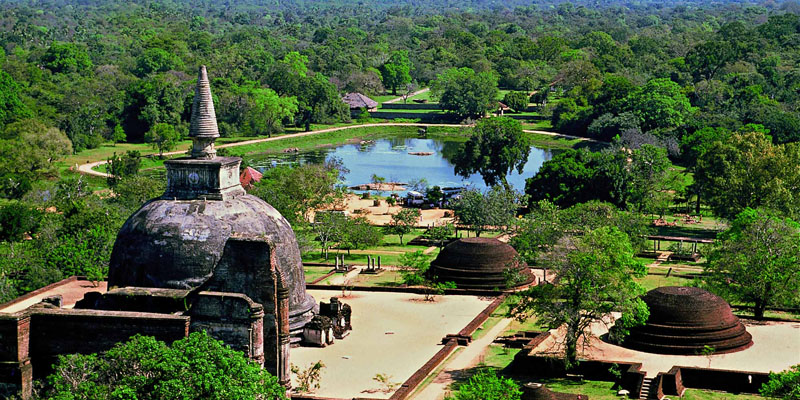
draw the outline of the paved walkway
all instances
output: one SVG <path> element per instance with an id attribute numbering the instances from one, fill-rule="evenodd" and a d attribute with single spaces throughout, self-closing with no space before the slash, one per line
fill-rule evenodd
<path id="1" fill-rule="evenodd" d="M 300 137 L 330 132 L 359 128 L 389 126 L 400 126 L 423 127 L 433 126 L 456 127 L 468 127 L 467 125 L 459 124 L 441 124 L 419 123 L 370 123 L 329 128 L 311 131 L 257 139 L 225 144 L 217 146 L 217 148 L 227 148 L 280 140 Z M 110 176 L 108 173 L 97 171 L 93 169 L 101 165 L 107 164 L 107 159 L 95 162 L 83 164 L 78 166 L 78 172 L 83 174 L 96 176 L 106 178 Z M 592 139 L 578 137 L 551 132 L 535 130 L 523 130 L 527 133 L 533 133 L 559 137 L 563 137 L 569 139 L 578 139 L 593 142 L 598 142 Z M 185 150 L 162 153 L 167 156 L 182 154 L 186 154 Z"/>
<path id="2" fill-rule="evenodd" d="M 447 393 L 449 386 L 457 379 L 463 376 L 466 370 L 476 366 L 483 360 L 483 355 L 496 338 L 503 332 L 512 320 L 507 318 L 502 320 L 490 330 L 481 338 L 472 342 L 462 351 L 448 361 L 446 361 L 445 367 L 434 379 L 429 385 L 415 395 L 410 398 L 414 400 L 442 400 Z"/>

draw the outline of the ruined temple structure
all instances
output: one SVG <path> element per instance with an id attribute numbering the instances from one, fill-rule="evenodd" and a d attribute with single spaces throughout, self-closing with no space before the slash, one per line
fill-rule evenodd
<path id="1" fill-rule="evenodd" d="M 435 260 L 431 263 L 430 272 L 440 282 L 454 282 L 458 288 L 467 289 L 485 289 L 489 290 L 519 287 L 533 283 L 536 279 L 525 262 L 520 258 L 516 250 L 508 244 L 493 238 L 463 238 L 455 241 L 444 247 Z"/>
<path id="2" fill-rule="evenodd" d="M 725 300 L 705 290 L 694 287 L 660 287 L 648 292 L 643 298 L 651 313 L 645 326 L 632 328 L 623 345 L 628 348 L 652 353 L 665 354 L 696 355 L 701 354 L 707 346 L 714 349 L 714 353 L 730 353 L 746 349 L 753 344 L 751 336 L 737 317 L 733 314 L 729 305 Z"/>
<path id="3" fill-rule="evenodd" d="M 19 387 L 23 397 L 30 396 L 32 379 L 44 377 L 59 354 L 103 352 L 136 334 L 148 335 L 169 342 L 185 337 L 191 332 L 203 330 L 260 363 L 286 386 L 290 385 L 289 358 L 290 341 L 299 342 L 305 325 L 317 314 L 319 307 L 307 291 L 297 242 L 291 226 L 273 207 L 258 198 L 246 194 L 239 181 L 240 158 L 216 156 L 214 141 L 219 135 L 206 68 L 201 66 L 192 109 L 190 135 L 193 145 L 189 156 L 167 161 L 167 189 L 161 197 L 147 202 L 126 221 L 119 233 L 112 252 L 107 293 L 89 292 L 71 309 L 43 303 L 14 313 L 0 315 L 0 382 Z"/>

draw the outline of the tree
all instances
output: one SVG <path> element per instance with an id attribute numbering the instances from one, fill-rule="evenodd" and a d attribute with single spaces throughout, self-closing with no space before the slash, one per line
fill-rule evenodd
<path id="1" fill-rule="evenodd" d="M 682 91 L 680 85 L 665 78 L 651 80 L 628 96 L 626 101 L 628 109 L 639 117 L 643 131 L 660 128 L 674 128 L 684 125 L 688 119 L 695 111 L 686 95 Z"/>
<path id="2" fill-rule="evenodd" d="M 57 174 L 56 162 L 65 155 L 72 153 L 73 149 L 69 140 L 63 132 L 56 128 L 47 126 L 36 120 L 29 119 L 15 122 L 6 126 L 0 138 L 0 176 L 3 180 L 0 185 L 6 188 L 1 196 L 19 198 L 30 189 L 31 183 L 39 179 Z"/>
<path id="3" fill-rule="evenodd" d="M 43 56 L 42 61 L 45 67 L 56 73 L 82 73 L 86 72 L 92 68 L 92 62 L 88 54 L 84 48 L 74 43 L 64 42 L 53 42 Z"/>
<path id="4" fill-rule="evenodd" d="M 436 225 L 430 228 L 422 235 L 433 241 L 438 243 L 439 248 L 443 248 L 445 240 L 454 236 L 455 232 L 455 228 L 454 224 L 450 223 L 445 223 L 447 224 Z"/>
<path id="5" fill-rule="evenodd" d="M 145 141 L 151 143 L 153 149 L 158 149 L 160 157 L 163 157 L 163 153 L 170 151 L 175 148 L 181 138 L 180 133 L 172 125 L 164 123 L 156 123 L 145 135 Z"/>
<path id="6" fill-rule="evenodd" d="M 0 209 L 0 242 L 4 241 L 13 242 L 22 240 L 25 234 L 34 234 L 39 228 L 43 216 L 40 211 L 26 204 L 16 201 L 4 204 Z"/>
<path id="7" fill-rule="evenodd" d="M 384 87 L 391 88 L 393 96 L 397 94 L 397 87 L 401 87 L 411 82 L 410 70 L 411 68 L 411 63 L 409 59 L 407 50 L 401 50 L 399 51 L 394 51 L 389 58 L 389 60 L 381 66 L 380 72 L 383 79 Z"/>
<path id="8" fill-rule="evenodd" d="M 312 210 L 328 208 L 339 205 L 344 199 L 344 188 L 339 185 L 343 176 L 347 171 L 338 159 L 333 158 L 322 164 L 305 164 L 293 166 L 278 166 L 265 171 L 260 182 L 256 183 L 251 191 L 252 194 L 262 199 L 274 207 L 293 225 L 306 221 L 309 217 Z"/>
<path id="9" fill-rule="evenodd" d="M 120 180 L 137 175 L 141 165 L 141 154 L 137 151 L 128 151 L 119 157 L 115 152 L 107 161 L 107 172 L 110 176 L 107 179 L 108 184 L 113 188 Z"/>
<path id="10" fill-rule="evenodd" d="M 466 178 L 475 173 L 479 173 L 488 187 L 500 184 L 510 187 L 505 177 L 515 169 L 521 174 L 530 153 L 530 145 L 529 138 L 525 135 L 519 122 L 513 119 L 505 117 L 494 117 L 480 120 L 473 129 L 470 138 L 459 150 L 453 161 L 455 172 L 458 175 Z"/>
<path id="11" fill-rule="evenodd" d="M 800 233 L 800 224 L 789 219 L 779 217 L 774 213 L 746 208 L 732 221 L 731 227 L 719 235 L 705 268 L 707 283 L 711 289 L 729 299 L 743 302 L 754 305 L 754 313 L 757 318 L 762 318 L 767 307 L 777 305 L 784 301 L 790 305 L 800 303 Z"/>
<path id="12" fill-rule="evenodd" d="M 537 174 L 527 179 L 525 192 L 532 207 L 537 201 L 548 200 L 560 207 L 569 207 L 573 205 L 595 199 L 603 201 L 610 201 L 611 197 L 607 181 L 599 169 L 599 161 L 596 155 L 586 149 L 577 150 L 567 149 L 557 154 L 550 160 L 545 161 Z"/>
<path id="13" fill-rule="evenodd" d="M 517 112 L 522 112 L 526 110 L 528 106 L 529 95 L 525 92 L 509 92 L 504 95 L 503 101 L 506 105 L 512 109 Z"/>
<path id="14" fill-rule="evenodd" d="M 347 217 L 343 212 L 327 211 L 317 211 L 314 216 L 314 221 L 311 225 L 311 230 L 316 236 L 316 240 L 319 241 L 323 256 L 327 260 L 330 247 L 339 239 L 347 221 Z"/>
<path id="15" fill-rule="evenodd" d="M 112 136 L 112 142 L 115 144 L 125 142 L 127 138 L 127 136 L 124 130 L 120 124 L 116 124 L 113 131 Z"/>
<path id="16" fill-rule="evenodd" d="M 119 344 L 104 354 L 74 355 L 60 356 L 53 373 L 48 378 L 42 398 L 89 400 L 149 398 L 154 399 L 285 399 L 285 388 L 271 375 L 254 362 L 247 359 L 241 352 L 235 351 L 203 332 L 194 332 L 187 337 L 168 345 L 153 338 L 137 335 L 127 342 Z"/>
<path id="17" fill-rule="evenodd" d="M 261 134 L 265 133 L 271 136 L 272 133 L 282 131 L 283 127 L 282 121 L 292 122 L 294 117 L 298 111 L 298 99 L 294 96 L 279 96 L 274 90 L 267 88 L 263 88 L 256 82 L 248 82 L 241 86 L 233 86 L 233 92 L 240 96 L 243 101 L 247 103 L 243 111 L 243 116 L 253 134 Z"/>
<path id="18" fill-rule="evenodd" d="M 349 218 L 342 231 L 338 247 L 347 250 L 349 255 L 351 249 L 365 249 L 365 248 L 378 245 L 382 240 L 382 233 L 375 227 L 373 227 L 365 217 L 356 217 L 354 218 Z"/>
<path id="19" fill-rule="evenodd" d="M 27 107 L 22 102 L 20 98 L 20 90 L 19 86 L 10 75 L 0 69 L 0 131 L 7 124 L 25 118 L 32 116 Z"/>
<path id="20" fill-rule="evenodd" d="M 471 227 L 479 238 L 481 233 L 491 228 L 502 229 L 512 224 L 521 201 L 520 194 L 512 189 L 508 189 L 501 186 L 496 186 L 482 193 L 474 188 L 461 193 L 461 198 L 454 200 L 451 204 L 455 215 L 459 222 Z"/>
<path id="21" fill-rule="evenodd" d="M 626 335 L 626 329 L 644 323 L 649 315 L 646 304 L 638 297 L 645 292 L 632 278 L 646 275 L 646 267 L 635 259 L 633 249 L 626 235 L 614 227 L 603 227 L 587 232 L 583 237 L 567 236 L 548 254 L 545 262 L 556 274 L 552 284 L 539 285 L 529 289 L 518 297 L 518 302 L 511 308 L 511 314 L 522 321 L 534 313 L 539 321 L 551 329 L 563 327 L 565 336 L 562 345 L 564 349 L 563 359 L 566 367 L 571 368 L 577 364 L 578 347 L 582 341 L 587 342 L 592 336 L 590 325 L 601 321 L 612 312 L 621 312 L 622 316 L 615 324 L 619 335 Z"/>
<path id="22" fill-rule="evenodd" d="M 521 399 L 522 393 L 515 381 L 510 378 L 504 378 L 497 375 L 494 369 L 486 368 L 482 368 L 466 382 L 458 385 L 456 393 L 451 396 L 447 396 L 444 400 L 517 400 Z"/>
<path id="23" fill-rule="evenodd" d="M 440 74 L 431 84 L 431 91 L 434 97 L 439 99 L 440 108 L 461 117 L 481 117 L 496 108 L 496 99 L 498 95 L 497 78 L 490 72 L 476 72 L 469 68 L 463 67 L 449 69 Z"/>
<path id="24" fill-rule="evenodd" d="M 764 132 L 753 131 L 735 133 L 725 140 L 716 140 L 698 160 L 695 180 L 707 202 L 716 215 L 731 219 L 747 207 L 754 208 L 764 207 L 777 210 L 795 218 L 800 210 L 800 196 L 796 190 L 800 185 L 800 171 L 797 167 L 800 163 L 800 146 L 795 144 L 775 145 Z"/>
<path id="25" fill-rule="evenodd" d="M 411 232 L 418 223 L 421 216 L 420 210 L 416 208 L 403 208 L 397 213 L 393 215 L 390 224 L 386 226 L 386 232 L 392 234 L 397 234 L 399 237 L 401 247 L 403 244 L 403 236 Z"/>
<path id="26" fill-rule="evenodd" d="M 759 394 L 763 396 L 785 400 L 800 400 L 800 364 L 791 367 L 783 372 L 777 373 L 770 372 L 769 377 L 769 381 L 763 385 L 759 390 Z"/>
<path id="27" fill-rule="evenodd" d="M 444 194 L 440 186 L 432 186 L 425 189 L 425 196 L 428 201 L 437 207 L 444 198 Z"/>
<path id="28" fill-rule="evenodd" d="M 178 56 L 170 52 L 160 48 L 151 48 L 146 50 L 136 59 L 136 67 L 134 71 L 140 78 L 154 72 L 165 72 L 174 69 L 178 69 L 183 67 L 183 62 Z"/>
<path id="29" fill-rule="evenodd" d="M 145 133 L 151 130 L 156 123 L 164 123 L 176 125 L 181 122 L 181 116 L 185 107 L 184 102 L 185 98 L 182 88 L 182 84 L 174 76 L 167 73 L 153 74 L 133 84 L 127 89 L 122 114 L 123 120 L 122 124 L 128 140 L 132 142 L 141 142 L 144 138 Z"/>

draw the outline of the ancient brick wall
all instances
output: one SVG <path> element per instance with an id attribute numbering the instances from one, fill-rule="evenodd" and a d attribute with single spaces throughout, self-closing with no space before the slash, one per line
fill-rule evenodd
<path id="1" fill-rule="evenodd" d="M 150 336 L 169 343 L 184 337 L 189 333 L 189 317 L 176 315 L 133 312 L 123 312 L 88 310 L 38 309 L 32 312 L 30 330 L 30 353 L 36 379 L 49 373 L 49 367 L 56 359 L 58 355 L 77 353 L 85 354 L 108 350 L 117 343 L 126 341 L 135 334 Z"/>

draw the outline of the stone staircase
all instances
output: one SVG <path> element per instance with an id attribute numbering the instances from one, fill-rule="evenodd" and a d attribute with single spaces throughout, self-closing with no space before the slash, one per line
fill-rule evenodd
<path id="1" fill-rule="evenodd" d="M 645 377 L 642 383 L 642 385 L 640 390 L 639 399 L 657 399 L 656 393 L 652 389 L 656 389 L 652 386 L 653 378 L 649 378 Z"/>

